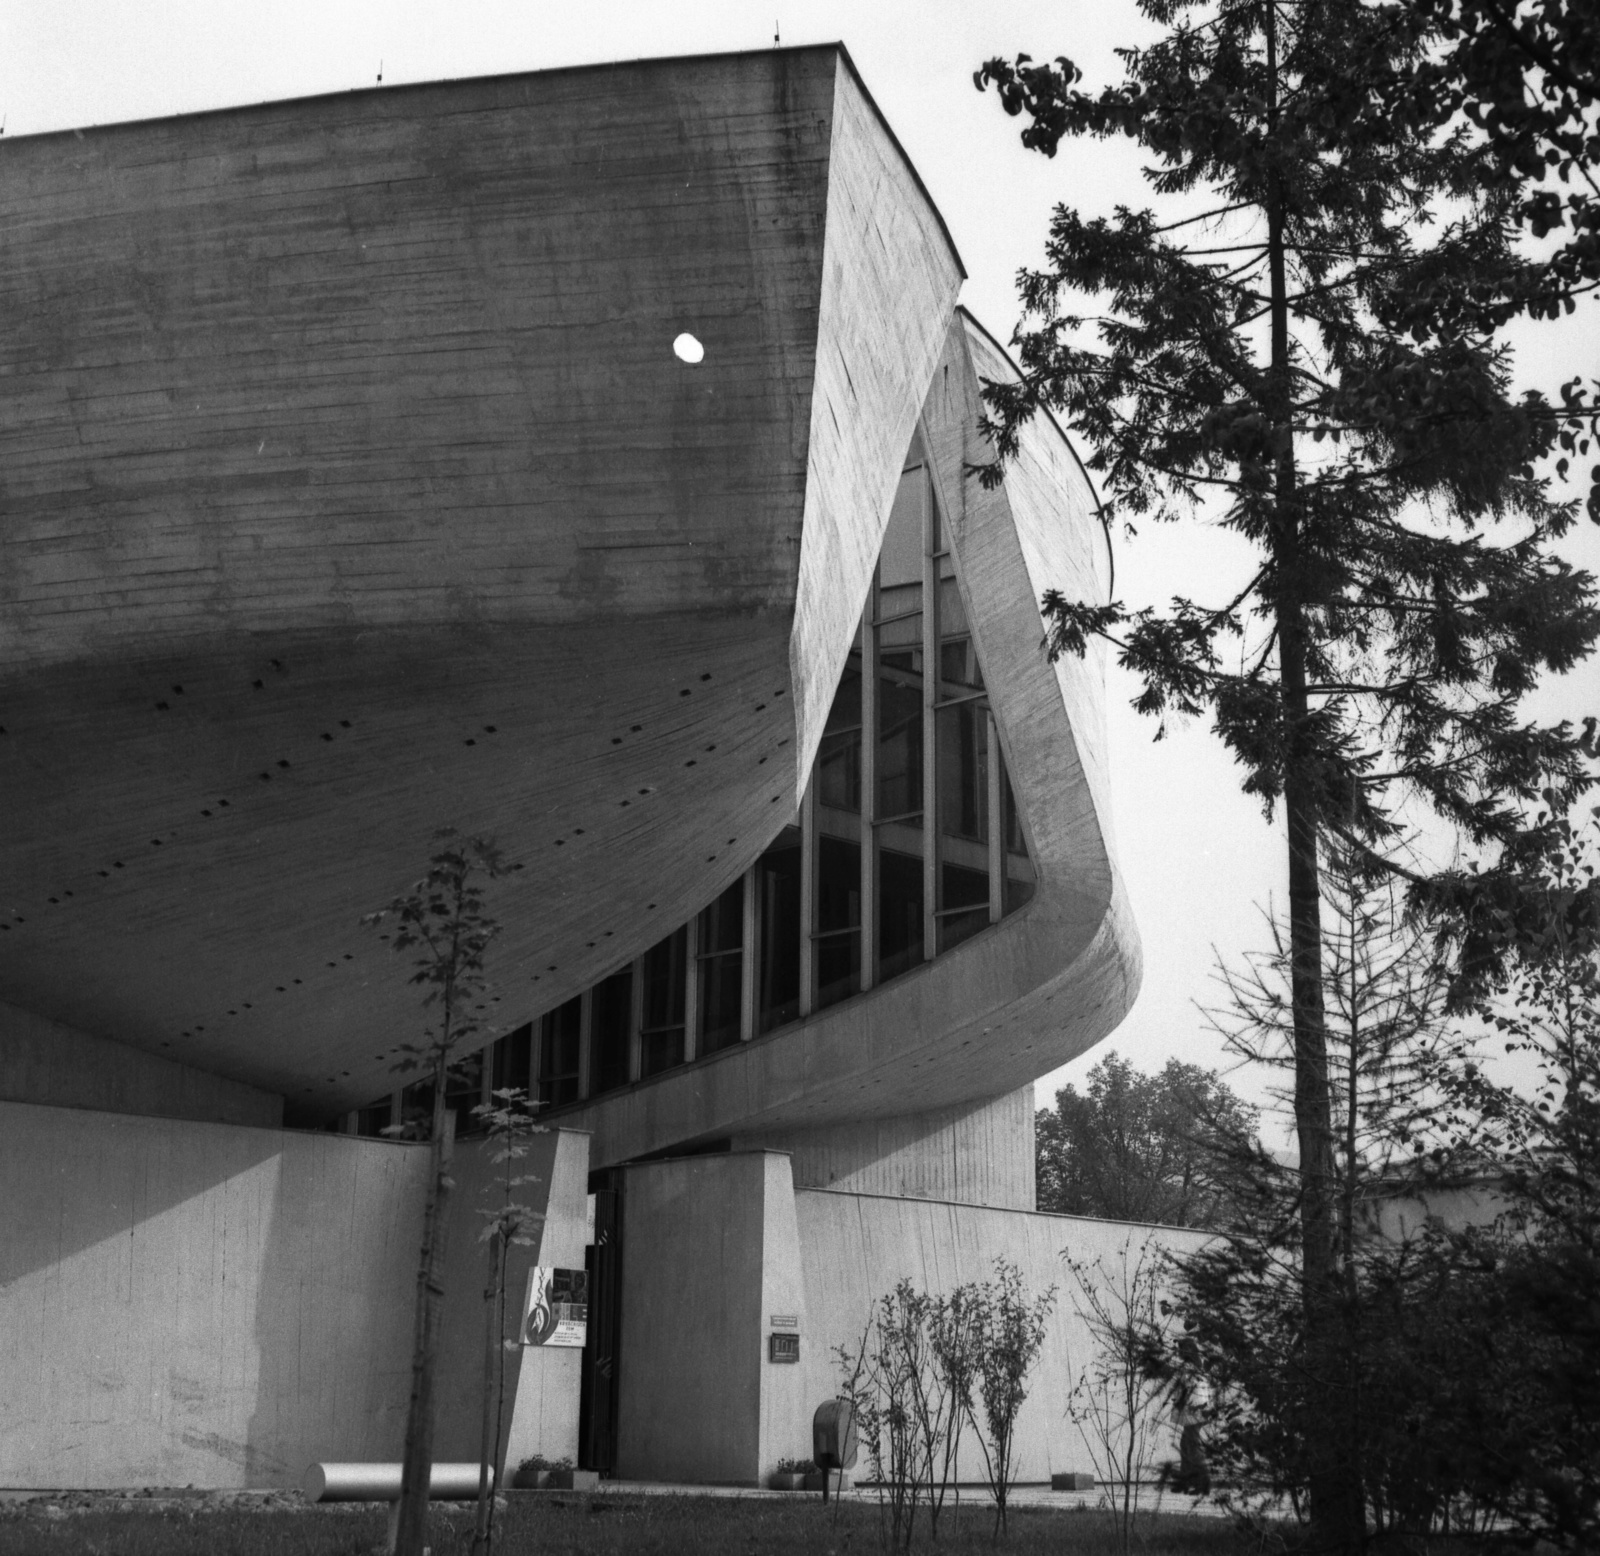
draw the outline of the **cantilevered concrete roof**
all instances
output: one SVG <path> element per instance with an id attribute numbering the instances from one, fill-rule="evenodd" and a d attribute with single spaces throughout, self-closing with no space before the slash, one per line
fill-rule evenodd
<path id="1" fill-rule="evenodd" d="M 941 221 L 839 47 L 556 72 L 360 93 L 0 143 L 7 262 L 0 272 L 0 796 L 0 1001 L 334 1110 L 386 1089 L 392 1050 L 419 1027 L 403 967 L 356 923 L 420 873 L 436 826 L 491 830 L 523 868 L 496 898 L 506 931 L 495 969 L 508 1025 L 567 996 L 668 931 L 748 865 L 794 810 L 876 554 L 902 457 L 940 353 L 962 271 Z M 672 354 L 681 331 L 705 345 L 698 367 Z"/>
<path id="2" fill-rule="evenodd" d="M 1096 664 L 1046 662 L 1036 601 L 1052 585 L 1102 593 L 1094 496 L 1059 431 L 1039 422 L 998 493 L 978 486 L 980 382 L 1015 370 L 955 304 L 962 269 L 938 213 L 837 46 L 574 70 L 353 94 L 0 143 L 8 242 L 0 300 L 0 1002 L 336 1112 L 388 1090 L 396 1046 L 417 1038 L 421 1016 L 403 964 L 357 923 L 419 875 L 439 825 L 493 833 L 520 870 L 494 889 L 504 932 L 493 961 L 502 1029 L 552 1007 L 646 949 L 735 880 L 793 816 L 858 619 L 908 445 L 921 430 L 1038 875 L 1034 901 L 954 951 L 868 996 L 608 1098 L 586 1117 L 604 1161 L 705 1137 L 931 1109 L 1015 1089 L 1112 1030 L 1138 987 L 1138 945 L 1114 864 Z M 673 354 L 683 332 L 705 347 L 698 365 Z"/>

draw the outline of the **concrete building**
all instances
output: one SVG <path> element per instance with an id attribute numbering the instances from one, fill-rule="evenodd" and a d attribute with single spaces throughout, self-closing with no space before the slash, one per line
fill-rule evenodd
<path id="1" fill-rule="evenodd" d="M 1012 1257 L 1037 1288 L 1058 1280 L 1061 1248 L 1092 1256 L 1148 1234 L 1033 1214 L 1032 1082 L 1111 1032 L 1138 990 L 1139 947 L 1114 860 L 1098 660 L 1047 662 L 1037 601 L 1047 587 L 1103 598 L 1107 563 L 1092 488 L 1064 436 L 1041 417 L 999 488 L 982 487 L 981 386 L 1016 369 L 957 301 L 963 270 L 944 224 L 841 47 L 652 62 L 364 92 L 0 144 L 8 256 L 0 282 L 0 1390 L 0 1486 L 265 1485 L 296 1480 L 310 1459 L 399 1456 L 425 1153 L 379 1135 L 420 1099 L 395 1090 L 394 1061 L 422 1019 L 402 964 L 358 922 L 416 878 L 440 824 L 492 834 L 520 868 L 495 886 L 498 1041 L 462 1061 L 450 1101 L 461 1121 L 439 1455 L 475 1457 L 479 1334 L 475 1197 L 488 1169 L 469 1110 L 493 1085 L 526 1084 L 548 1111 L 538 1148 L 543 1239 L 524 1264 L 590 1270 L 593 1307 L 585 1349 L 526 1348 L 518 1359 L 509 1455 L 562 1453 L 630 1478 L 752 1482 L 809 1445 L 809 1420 L 873 1299 L 905 1274 L 936 1290 Z M 1066 1319 L 1053 1331 L 1022 1454 L 1024 1478 L 1083 1463 L 1054 1395 L 1076 1342 Z"/>

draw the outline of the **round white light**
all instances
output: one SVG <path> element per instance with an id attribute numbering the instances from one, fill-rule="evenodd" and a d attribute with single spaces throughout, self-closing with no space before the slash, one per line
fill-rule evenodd
<path id="1" fill-rule="evenodd" d="M 704 358 L 704 346 L 692 333 L 685 332 L 678 335 L 673 343 L 674 354 L 682 361 L 691 365 L 699 364 Z"/>

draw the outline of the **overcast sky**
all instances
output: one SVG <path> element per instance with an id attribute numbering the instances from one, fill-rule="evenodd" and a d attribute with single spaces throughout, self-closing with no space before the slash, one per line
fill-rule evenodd
<path id="1" fill-rule="evenodd" d="M 842 39 L 947 221 L 970 274 L 962 300 L 998 337 L 1008 338 L 1016 322 L 1015 271 L 1040 260 L 1049 211 L 1060 200 L 1094 211 L 1143 200 L 1138 157 L 1121 145 L 1069 143 L 1053 161 L 1023 151 L 993 95 L 978 96 L 970 76 L 986 57 L 1025 50 L 1040 58 L 1070 55 L 1093 85 L 1112 78 L 1115 48 L 1152 36 L 1128 0 L 1061 0 L 1057 4 L 970 0 L 858 0 L 852 4 L 586 0 L 583 4 L 490 0 L 13 0 L 0 11 L 0 118 L 7 136 L 347 89 L 393 84 L 652 56 L 769 47 L 776 27 L 785 46 Z M 1223 1055 L 1194 1005 L 1208 995 L 1214 949 L 1231 956 L 1263 942 L 1259 908 L 1284 894 L 1281 831 L 1239 792 L 1236 769 L 1204 726 L 1172 729 L 1164 742 L 1126 706 L 1134 688 L 1115 671 L 1108 689 L 1118 850 L 1144 941 L 1145 986 L 1134 1012 L 1107 1044 L 1149 1070 L 1173 1056 L 1219 1065 Z M 1222 596 L 1238 557 L 1225 536 L 1196 523 L 1118 543 L 1118 591 L 1132 603 L 1161 602 L 1177 590 L 1201 600 Z M 1600 371 L 1600 308 L 1591 302 L 1574 320 L 1518 334 L 1518 380 L 1550 390 L 1564 377 Z M 1592 666 L 1542 699 L 1565 717 L 1600 710 Z M 1586 522 L 1568 554 L 1600 572 L 1600 532 Z M 1094 1053 L 1039 1083 L 1040 1102 L 1094 1063 Z"/>

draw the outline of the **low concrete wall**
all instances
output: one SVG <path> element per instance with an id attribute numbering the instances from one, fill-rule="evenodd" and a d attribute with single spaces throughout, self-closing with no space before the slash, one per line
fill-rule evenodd
<path id="1" fill-rule="evenodd" d="M 796 1446 L 778 1451 L 808 1455 L 810 1411 L 838 1391 L 841 1374 L 835 1347 L 858 1348 L 874 1302 L 905 1276 L 924 1292 L 943 1293 L 962 1283 L 993 1278 L 995 1260 L 1002 1257 L 1019 1268 L 1030 1294 L 1056 1287 L 1058 1300 L 1018 1423 L 1016 1477 L 1023 1481 L 1046 1481 L 1053 1472 L 1091 1469 L 1084 1443 L 1066 1413 L 1067 1395 L 1094 1351 L 1088 1330 L 1073 1308 L 1074 1283 L 1062 1255 L 1091 1266 L 1097 1258 L 1116 1271 L 1125 1257 L 1135 1263 L 1144 1249 L 1199 1247 L 1205 1234 L 1183 1230 L 926 1201 L 800 1189 L 795 1198 L 810 1327 L 802 1342 L 801 1372 L 807 1409 L 792 1431 Z M 969 1431 L 961 1446 L 961 1478 L 982 1478 L 979 1446 Z M 1156 1458 L 1175 1457 L 1175 1447 L 1157 1441 Z"/>
<path id="2" fill-rule="evenodd" d="M 1036 1206 L 1035 1119 L 1033 1087 L 1029 1085 L 997 1099 L 915 1116 L 873 1119 L 803 1131 L 759 1132 L 733 1138 L 734 1149 L 766 1148 L 791 1153 L 795 1186 L 943 1200 L 1029 1211 Z"/>
<path id="3" fill-rule="evenodd" d="M 390 1459 L 399 1452 L 407 1391 L 416 1250 L 427 1158 L 420 1149 L 341 1137 L 0 1103 L 0 1203 L 6 1206 L 6 1235 L 0 1242 L 0 1485 L 102 1488 L 145 1485 L 261 1486 L 293 1483 L 311 1458 Z"/>
<path id="4" fill-rule="evenodd" d="M 408 1396 L 418 1239 L 429 1157 L 424 1148 L 346 1137 L 0 1103 L 0 1446 L 0 1487 L 267 1486 L 295 1483 L 312 1459 L 393 1460 L 400 1456 Z M 483 1251 L 476 1241 L 481 1187 L 490 1170 L 482 1145 L 468 1142 L 457 1152 L 436 1438 L 440 1457 L 476 1457 L 483 1344 Z M 568 1261 L 583 1213 L 583 1136 L 539 1135 L 526 1167 L 540 1177 L 529 1199 L 559 1191 L 565 1203 L 548 1227 L 557 1262 Z M 527 1248 L 513 1271 L 517 1300 L 537 1249 Z M 524 1407 L 513 1355 L 507 1395 Z M 577 1404 L 575 1363 L 560 1384 Z"/>
<path id="5" fill-rule="evenodd" d="M 77 1107 L 120 1113 L 275 1127 L 282 1123 L 282 1097 L 100 1037 L 94 1037 L 28 1011 L 0 1002 L 0 1100 L 58 1107 Z"/>

